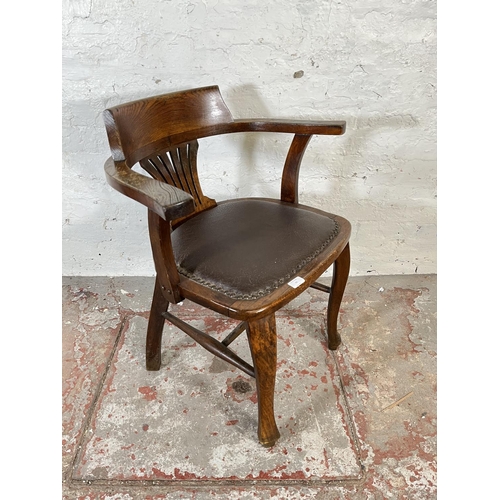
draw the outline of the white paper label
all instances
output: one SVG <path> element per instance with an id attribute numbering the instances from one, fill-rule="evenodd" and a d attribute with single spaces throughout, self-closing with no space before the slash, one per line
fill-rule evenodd
<path id="1" fill-rule="evenodd" d="M 296 277 L 288 283 L 288 285 L 294 288 L 296 288 L 305 282 L 305 280 L 301 277 Z"/>

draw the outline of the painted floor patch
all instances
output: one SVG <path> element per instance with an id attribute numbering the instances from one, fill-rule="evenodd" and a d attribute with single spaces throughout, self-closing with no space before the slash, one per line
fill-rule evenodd
<path id="1" fill-rule="evenodd" d="M 126 328 L 82 441 L 82 446 L 73 470 L 72 479 L 78 481 L 165 481 L 179 483 L 186 481 L 289 481 L 302 480 L 322 482 L 361 478 L 361 468 L 351 418 L 342 392 L 334 356 L 327 348 L 323 322 L 317 317 L 277 318 L 278 341 L 278 371 L 276 383 L 275 409 L 277 424 L 282 436 L 272 449 L 263 448 L 257 441 L 257 400 L 254 380 L 235 368 L 210 354 L 179 330 L 166 322 L 163 341 L 162 366 L 158 372 L 146 372 L 144 350 L 147 320 L 140 316 L 133 316 Z M 216 330 L 215 336 L 221 340 L 235 327 L 232 321 L 209 316 L 188 320 L 195 327 L 210 332 Z M 250 363 L 251 357 L 244 333 L 231 347 Z"/>

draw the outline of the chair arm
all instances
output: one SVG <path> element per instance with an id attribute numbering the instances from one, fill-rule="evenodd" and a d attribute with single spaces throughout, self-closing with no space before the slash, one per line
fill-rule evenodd
<path id="1" fill-rule="evenodd" d="M 193 213 L 195 209 L 193 197 L 187 193 L 175 187 L 163 182 L 149 178 L 130 169 L 124 161 L 114 161 L 111 156 L 105 163 L 104 167 L 108 183 L 118 191 L 131 198 L 141 203 L 157 214 L 165 220 L 173 220 Z"/>
<path id="2" fill-rule="evenodd" d="M 233 123 L 236 130 L 242 132 L 249 131 L 264 132 L 293 133 L 299 135 L 342 135 L 345 131 L 346 121 L 316 121 L 300 120 L 278 119 L 251 119 L 249 120 L 235 120 Z"/>
<path id="3" fill-rule="evenodd" d="M 298 180 L 301 161 L 310 139 L 312 135 L 342 135 L 345 131 L 346 125 L 346 121 L 319 121 L 276 119 L 252 119 L 248 120 L 237 120 L 233 122 L 234 132 L 267 132 L 290 133 L 295 134 L 292 142 L 283 168 L 281 188 L 281 200 L 290 203 L 298 203 Z"/>

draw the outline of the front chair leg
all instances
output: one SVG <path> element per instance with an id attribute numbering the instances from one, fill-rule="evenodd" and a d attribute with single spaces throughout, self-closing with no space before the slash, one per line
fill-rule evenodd
<path id="1" fill-rule="evenodd" d="M 336 350 L 341 343 L 341 338 L 338 332 L 338 317 L 341 303 L 349 274 L 350 264 L 350 251 L 348 243 L 335 262 L 335 267 L 329 299 L 327 315 L 328 349 Z"/>
<path id="2" fill-rule="evenodd" d="M 156 371 L 160 369 L 161 363 L 161 348 L 162 336 L 165 319 L 162 314 L 168 310 L 169 302 L 164 298 L 158 278 L 156 278 L 147 331 L 146 346 L 146 367 L 148 371 Z"/>
<path id="3" fill-rule="evenodd" d="M 260 319 L 248 321 L 247 332 L 250 348 L 254 365 L 257 388 L 258 404 L 258 434 L 259 442 L 265 447 L 269 447 L 273 446 L 280 436 L 279 432 L 276 425 L 274 413 L 274 396 L 277 360 L 277 342 L 275 316 L 273 314 Z"/>

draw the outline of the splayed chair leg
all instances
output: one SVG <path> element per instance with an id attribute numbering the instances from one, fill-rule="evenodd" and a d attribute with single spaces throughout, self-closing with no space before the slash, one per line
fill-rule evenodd
<path id="1" fill-rule="evenodd" d="M 340 307 L 347 281 L 349 275 L 350 263 L 350 252 L 348 243 L 335 262 L 335 267 L 331 290 L 329 298 L 327 317 L 328 348 L 335 351 L 341 343 L 341 337 L 338 331 L 338 319 Z"/>
<path id="2" fill-rule="evenodd" d="M 168 310 L 169 302 L 164 298 L 158 278 L 156 278 L 155 285 L 147 331 L 146 346 L 146 367 L 148 371 L 156 371 L 160 369 L 161 363 L 161 346 L 162 336 L 165 319 L 162 314 Z"/>
<path id="3" fill-rule="evenodd" d="M 274 396 L 277 361 L 277 342 L 275 316 L 271 315 L 260 319 L 248 321 L 247 332 L 250 348 L 254 365 L 258 399 L 258 434 L 259 442 L 265 447 L 269 447 L 273 446 L 280 436 L 275 420 L 274 411 Z"/>

